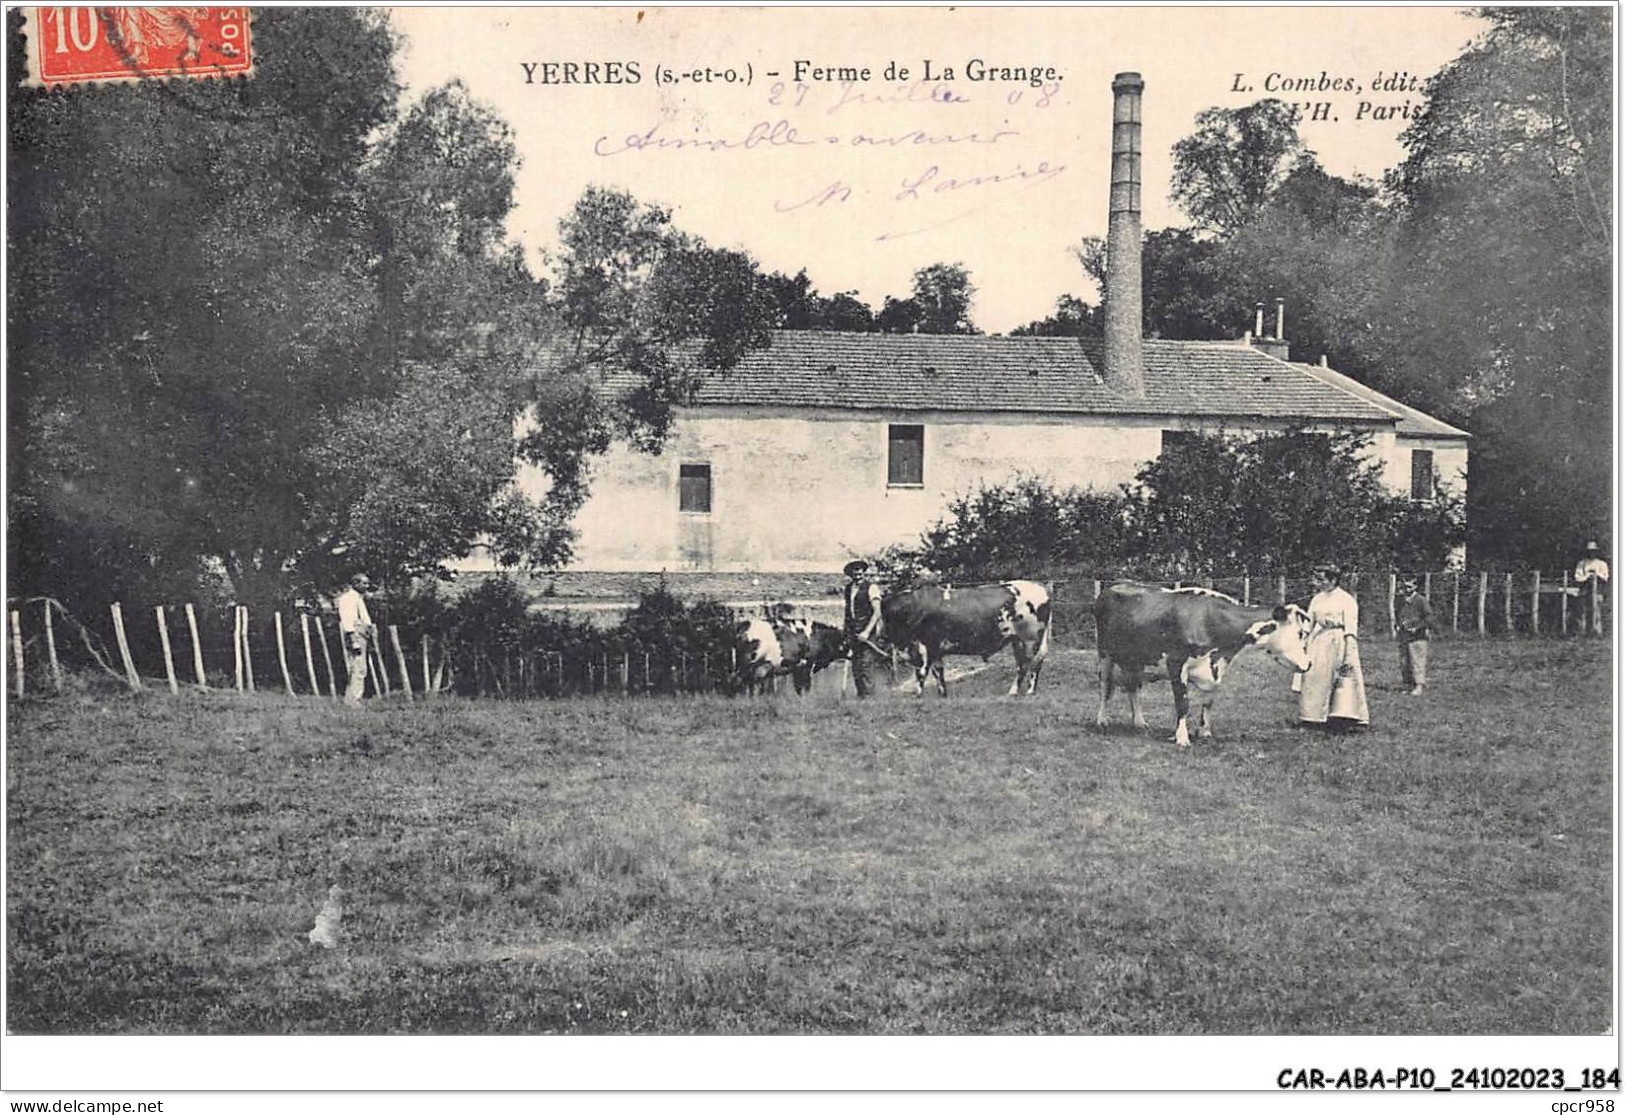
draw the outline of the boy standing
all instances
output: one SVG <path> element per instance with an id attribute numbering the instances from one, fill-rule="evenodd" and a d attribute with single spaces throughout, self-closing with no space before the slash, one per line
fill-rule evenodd
<path id="1" fill-rule="evenodd" d="M 1396 635 L 1399 641 L 1402 678 L 1411 695 L 1421 695 L 1426 683 L 1426 673 L 1432 613 L 1429 601 L 1418 589 L 1416 578 L 1408 577 L 1401 582 L 1403 599 L 1396 616 Z"/>

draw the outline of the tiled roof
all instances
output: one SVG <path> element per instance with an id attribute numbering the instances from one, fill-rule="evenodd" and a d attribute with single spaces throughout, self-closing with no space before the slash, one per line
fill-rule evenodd
<path id="1" fill-rule="evenodd" d="M 1350 377 L 1324 366 L 1295 363 L 1291 366 L 1304 370 L 1322 381 L 1350 392 L 1390 411 L 1400 417 L 1395 430 L 1401 435 L 1469 439 L 1471 434 L 1394 399 Z"/>
<path id="2" fill-rule="evenodd" d="M 1395 421 L 1395 411 L 1332 385 L 1303 369 L 1237 342 L 1143 341 L 1145 399 L 1130 399 L 1108 387 L 1101 375 L 1101 341 L 1070 338 L 778 331 L 768 348 L 750 352 L 734 369 L 706 375 L 693 402 L 698 405 L 1028 412 L 1297 420 L 1332 420 L 1387 424 Z"/>

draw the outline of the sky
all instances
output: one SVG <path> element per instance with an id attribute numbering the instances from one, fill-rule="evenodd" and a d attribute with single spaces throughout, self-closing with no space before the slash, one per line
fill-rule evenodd
<path id="1" fill-rule="evenodd" d="M 1404 157 L 1398 136 L 1420 105 L 1422 82 L 1461 51 L 1481 25 L 1462 8 L 1358 7 L 1239 8 L 803 9 L 396 9 L 392 19 L 406 39 L 400 69 L 410 97 L 455 78 L 510 123 L 522 161 L 510 229 L 540 267 L 565 213 L 588 184 L 614 185 L 673 210 L 675 224 L 715 245 L 748 250 L 766 269 L 807 273 L 822 294 L 851 290 L 877 309 L 887 295 L 907 296 L 914 271 L 937 261 L 964 263 L 978 291 L 972 317 L 983 330 L 998 333 L 1049 314 L 1061 293 L 1095 294 L 1070 250 L 1083 236 L 1105 234 L 1113 74 L 1125 70 L 1143 75 L 1144 217 L 1147 229 L 1186 223 L 1167 198 L 1172 146 L 1210 106 L 1237 107 L 1272 94 L 1305 107 L 1300 134 L 1332 173 L 1378 177 Z"/>

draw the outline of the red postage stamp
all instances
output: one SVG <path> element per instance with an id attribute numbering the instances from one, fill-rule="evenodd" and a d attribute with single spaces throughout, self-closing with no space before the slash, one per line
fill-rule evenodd
<path id="1" fill-rule="evenodd" d="M 249 9 L 245 8 L 179 7 L 36 7 L 28 10 L 26 83 L 34 87 L 84 83 L 99 84 L 137 81 L 153 78 L 208 78 L 253 74 Z"/>

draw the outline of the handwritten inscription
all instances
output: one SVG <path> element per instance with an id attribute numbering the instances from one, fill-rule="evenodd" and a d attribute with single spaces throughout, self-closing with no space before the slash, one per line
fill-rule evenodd
<path id="1" fill-rule="evenodd" d="M 613 157 L 630 153 L 669 150 L 716 152 L 735 150 L 749 151 L 814 147 L 889 148 L 952 146 L 989 146 L 1020 136 L 1019 130 L 1006 128 L 988 132 L 952 132 L 913 128 L 891 133 L 805 131 L 782 118 L 774 121 L 759 121 L 732 135 L 712 135 L 700 133 L 687 136 L 664 134 L 665 123 L 657 123 L 645 131 L 616 139 L 603 135 L 594 143 L 594 153 L 600 157 Z"/>
<path id="2" fill-rule="evenodd" d="M 975 196 L 979 201 L 946 217 L 933 218 L 919 227 L 882 233 L 877 240 L 894 240 L 938 228 L 972 215 L 1054 179 L 1066 171 L 1066 164 L 1053 165 L 1046 159 L 1031 165 L 1019 164 L 996 171 L 967 175 L 950 174 L 935 164 L 903 176 L 896 191 L 879 194 L 879 200 L 908 206 L 937 199 Z M 855 199 L 874 200 L 876 192 L 837 179 L 798 199 L 776 201 L 773 208 L 780 213 L 842 205 Z M 1001 185 L 1014 187 L 1000 190 Z"/>

